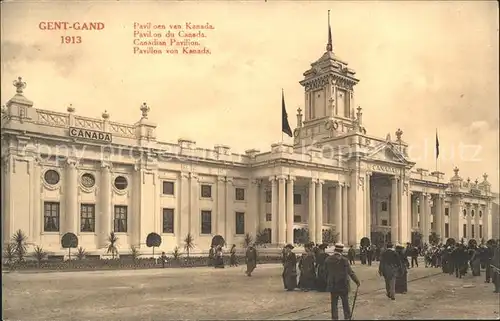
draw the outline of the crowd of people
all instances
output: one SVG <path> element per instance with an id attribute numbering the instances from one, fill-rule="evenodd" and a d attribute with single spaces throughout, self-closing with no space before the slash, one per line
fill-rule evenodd
<path id="1" fill-rule="evenodd" d="M 481 268 L 485 270 L 485 283 L 494 283 L 494 292 L 500 293 L 500 240 L 491 240 L 484 244 L 478 244 L 473 240 L 468 243 L 456 243 L 453 239 L 449 239 L 446 244 L 414 246 L 409 243 L 405 245 L 387 243 L 383 248 L 372 244 L 361 246 L 359 250 L 360 263 L 371 266 L 374 261 L 379 261 L 378 274 L 384 277 L 387 297 L 391 300 L 396 300 L 396 294 L 404 294 L 408 292 L 408 271 L 419 265 L 419 256 L 423 256 L 425 268 L 441 268 L 443 273 L 453 274 L 458 278 L 464 277 L 470 269 L 472 276 L 481 276 Z M 304 245 L 304 252 L 298 256 L 293 250 L 295 246 L 288 244 L 282 249 L 282 257 L 283 271 L 282 276 L 284 289 L 289 292 L 299 289 L 305 292 L 309 291 L 330 292 L 332 320 L 338 320 L 338 304 L 341 300 L 345 319 L 349 320 L 352 314 L 348 298 L 351 280 L 359 287 L 361 283 L 351 267 L 356 261 L 356 251 L 352 245 L 345 253 L 344 245 L 339 243 L 335 245 L 334 252 L 330 256 L 326 251 L 329 245 L 309 243 Z M 217 268 L 224 268 L 223 249 L 221 245 L 214 245 L 209 252 L 209 264 Z M 251 276 L 257 264 L 257 250 L 251 245 L 246 248 L 245 259 L 247 267 L 245 272 L 247 276 Z M 236 251 L 236 246 L 232 245 L 230 252 L 229 266 L 237 266 Z"/>
<path id="2" fill-rule="evenodd" d="M 473 276 L 480 276 L 482 267 L 486 273 L 485 283 L 494 283 L 496 293 L 500 293 L 500 241 L 491 240 L 484 244 L 478 245 L 474 241 L 468 244 L 458 243 L 451 240 L 446 244 L 442 245 L 417 247 L 408 243 L 404 246 L 399 244 L 394 245 L 389 243 L 383 248 L 373 245 L 361 246 L 359 254 L 361 264 L 372 265 L 372 261 L 379 261 L 379 275 L 384 277 L 387 297 L 391 300 L 396 300 L 396 294 L 406 294 L 408 290 L 408 272 L 411 268 L 418 267 L 418 256 L 424 256 L 425 267 L 441 268 L 444 273 L 455 274 L 459 279 L 465 275 L 470 267 Z M 326 254 L 327 245 L 310 243 L 304 246 L 304 252 L 299 257 L 293 252 L 294 246 L 290 244 L 283 248 L 283 285 L 286 291 L 292 291 L 298 288 L 304 291 L 311 291 L 330 292 L 332 320 L 338 320 L 338 300 L 342 301 L 344 319 L 350 319 L 352 312 L 349 307 L 348 294 L 350 290 L 350 279 L 359 287 L 360 282 L 350 265 L 355 264 L 356 252 L 352 245 L 347 251 L 347 255 L 344 256 L 344 246 L 336 243 L 333 255 Z"/>

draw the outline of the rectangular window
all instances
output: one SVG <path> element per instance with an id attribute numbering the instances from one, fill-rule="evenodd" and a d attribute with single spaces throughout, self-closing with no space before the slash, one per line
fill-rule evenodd
<path id="1" fill-rule="evenodd" d="M 302 204 L 301 199 L 301 194 L 294 194 L 294 205 L 300 205 Z"/>
<path id="2" fill-rule="evenodd" d="M 482 240 L 483 236 L 483 226 L 481 225 L 479 225 L 479 238 L 481 238 Z"/>
<path id="3" fill-rule="evenodd" d="M 299 215 L 294 215 L 294 223 L 300 223 L 301 221 L 301 216 Z"/>
<path id="4" fill-rule="evenodd" d="M 59 232 L 60 224 L 60 204 L 57 202 L 44 202 L 44 232 Z"/>
<path id="5" fill-rule="evenodd" d="M 245 199 L 245 189 L 243 188 L 235 188 L 235 199 L 238 201 L 244 201 Z"/>
<path id="6" fill-rule="evenodd" d="M 465 224 L 463 224 L 463 237 L 466 238 L 467 236 L 467 225 Z"/>
<path id="7" fill-rule="evenodd" d="M 174 182 L 167 181 L 163 181 L 163 194 L 166 195 L 174 195 Z"/>
<path id="8" fill-rule="evenodd" d="M 266 215 L 266 221 L 268 222 L 272 221 L 272 214 L 268 213 Z"/>
<path id="9" fill-rule="evenodd" d="M 473 223 L 471 226 L 471 238 L 475 238 L 475 226 Z"/>
<path id="10" fill-rule="evenodd" d="M 445 223 L 445 238 L 449 238 L 449 223 Z"/>
<path id="11" fill-rule="evenodd" d="M 123 233 L 127 232 L 127 206 L 117 205 L 115 206 L 114 207 L 114 232 L 123 232 Z"/>
<path id="12" fill-rule="evenodd" d="M 163 208 L 163 233 L 174 233 L 174 209 L 170 208 Z"/>
<path id="13" fill-rule="evenodd" d="M 381 203 L 381 211 L 387 211 L 387 201 L 386 203 L 385 201 Z"/>
<path id="14" fill-rule="evenodd" d="M 271 203 L 272 201 L 272 192 L 270 191 L 266 191 L 266 203 Z"/>
<path id="15" fill-rule="evenodd" d="M 420 205 L 417 205 L 417 213 L 420 214 Z"/>
<path id="16" fill-rule="evenodd" d="M 212 196 L 212 192 L 211 185 L 201 185 L 201 197 L 204 198 L 211 198 Z"/>
<path id="17" fill-rule="evenodd" d="M 431 227 L 430 227 L 432 231 L 434 228 L 434 223 L 432 222 L 430 223 Z"/>
<path id="18" fill-rule="evenodd" d="M 201 213 L 201 234 L 211 234 L 212 232 L 212 212 L 209 210 L 202 210 Z"/>
<path id="19" fill-rule="evenodd" d="M 449 216 L 449 208 L 446 207 L 445 210 L 445 215 L 448 216 Z"/>
<path id="20" fill-rule="evenodd" d="M 83 232 L 95 232 L 95 204 L 81 204 L 80 209 L 80 215 L 81 219 L 80 226 L 80 231 Z"/>
<path id="21" fill-rule="evenodd" d="M 384 219 L 381 221 L 381 225 L 384 226 L 388 226 L 388 221 Z"/>
<path id="22" fill-rule="evenodd" d="M 420 228 L 420 221 L 417 222 L 417 227 Z"/>
<path id="23" fill-rule="evenodd" d="M 239 235 L 245 234 L 245 213 L 241 212 L 236 212 L 236 234 Z"/>

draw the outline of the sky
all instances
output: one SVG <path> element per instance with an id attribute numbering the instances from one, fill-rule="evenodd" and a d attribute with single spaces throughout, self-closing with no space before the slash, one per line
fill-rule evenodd
<path id="1" fill-rule="evenodd" d="M 299 84 L 305 70 L 324 53 L 327 39 L 327 13 L 330 9 L 334 52 L 354 70 L 360 82 L 355 88 L 355 102 L 363 108 L 363 121 L 368 134 L 384 138 L 401 127 L 404 140 L 410 145 L 416 166 L 435 170 L 434 144 L 437 129 L 440 143 L 439 169 L 448 178 L 453 175 L 453 166 L 459 166 L 461 176 L 482 181 L 482 173 L 487 172 L 494 191 L 499 191 L 499 57 L 498 6 L 495 1 L 421 1 L 417 2 L 373 1 L 353 2 L 345 1 L 268 1 L 238 2 L 215 1 L 195 2 L 144 1 L 140 2 L 112 1 L 105 2 L 5 1 L 1 4 L 1 103 L 5 104 L 16 92 L 11 82 L 20 75 L 28 83 L 24 95 L 34 102 L 35 108 L 64 112 L 70 103 L 79 115 L 99 118 L 106 109 L 112 121 L 135 124 L 141 117 L 140 106 L 144 101 L 151 107 L 150 118 L 158 124 L 157 133 L 158 140 L 175 143 L 181 137 L 195 140 L 198 147 L 211 148 L 216 144 L 228 145 L 237 154 L 253 147 L 267 152 L 272 144 L 281 141 L 281 91 L 283 87 L 292 130 L 296 125 L 296 109 L 304 106 L 304 88 Z M 133 53 L 134 22 L 158 24 L 212 24 L 216 29 L 208 31 L 202 44 L 211 50 L 211 55 L 138 55 Z M 44 21 L 103 22 L 106 28 L 99 31 L 83 31 L 39 30 L 39 23 Z M 62 36 L 81 36 L 81 44 L 60 44 Z"/>

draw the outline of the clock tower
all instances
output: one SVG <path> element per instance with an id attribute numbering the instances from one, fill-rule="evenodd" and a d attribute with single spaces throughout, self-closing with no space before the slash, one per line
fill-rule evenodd
<path id="1" fill-rule="evenodd" d="M 305 88 L 305 96 L 304 119 L 294 131 L 294 145 L 304 145 L 317 144 L 327 139 L 344 135 L 353 131 L 363 132 L 365 130 L 361 126 L 361 111 L 360 107 L 355 113 L 354 96 L 354 86 L 360 81 L 354 77 L 355 71 L 347 67 L 347 63 L 334 54 L 333 48 L 329 14 L 328 11 L 328 41 L 326 47 L 326 51 L 318 60 L 311 64 L 311 68 L 304 73 L 304 79 L 299 83 Z M 302 114 L 297 116 L 302 119 Z"/>

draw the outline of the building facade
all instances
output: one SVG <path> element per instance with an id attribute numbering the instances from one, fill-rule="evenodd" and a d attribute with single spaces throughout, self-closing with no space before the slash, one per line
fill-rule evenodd
<path id="1" fill-rule="evenodd" d="M 452 178 L 446 181 L 443 173 L 417 168 L 408 156 L 408 146 L 400 129 L 382 138 L 371 135 L 364 126 L 362 110 L 355 106 L 355 72 L 333 53 L 330 41 L 325 52 L 306 72 L 300 84 L 304 87 L 305 101 L 304 114 L 298 109 L 293 145 L 282 143 L 273 144 L 270 151 L 247 150 L 243 155 L 232 153 L 230 147 L 218 144 L 212 149 L 197 148 L 195 141 L 180 138 L 177 143 L 162 143 L 156 136 L 157 125 L 148 118 L 149 108 L 146 103 L 140 106 L 141 118 L 136 124 L 123 124 L 111 121 L 105 111 L 100 119 L 78 116 L 71 105 L 64 113 L 35 108 L 24 95 L 26 84 L 21 78 L 13 82 L 17 92 L 2 110 L 2 126 L 1 173 L 3 242 L 7 242 L 18 229 L 28 235 L 29 243 L 55 253 L 62 252 L 60 238 L 67 232 L 75 233 L 87 252 L 104 253 L 111 230 L 117 234 L 119 251 L 126 251 L 133 245 L 146 252 L 146 236 L 153 231 L 163 236 L 161 250 L 170 251 L 176 246 L 182 247 L 186 234 L 191 233 L 198 251 L 208 251 L 213 235 L 222 235 L 229 244 L 242 245 L 245 234 L 267 236 L 270 244 L 301 243 L 300 238 L 321 243 L 325 231 L 332 230 L 343 244 L 358 246 L 362 237 L 380 238 L 402 243 L 411 241 L 412 232 L 420 232 L 427 241 L 433 232 L 441 237 L 488 239 L 492 236 L 492 195 L 486 173 L 481 182 L 462 179 L 457 167 Z"/>

